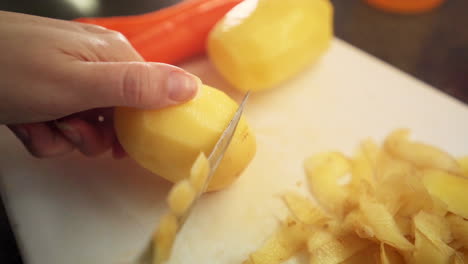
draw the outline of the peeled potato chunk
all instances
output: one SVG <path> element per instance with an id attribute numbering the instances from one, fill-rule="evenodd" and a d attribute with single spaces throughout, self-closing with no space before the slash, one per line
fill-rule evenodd
<path id="1" fill-rule="evenodd" d="M 200 152 L 210 153 L 221 134 L 227 126 L 238 107 L 237 103 L 230 98 L 223 92 L 207 86 L 203 86 L 195 98 L 184 104 L 157 110 L 149 110 L 120 107 L 115 110 L 114 122 L 117 136 L 121 144 L 127 153 L 142 166 L 172 182 L 177 182 L 185 178 L 189 175 L 192 165 Z M 228 186 L 237 178 L 250 162 L 255 154 L 256 148 L 255 138 L 244 117 L 242 117 L 235 132 L 223 159 L 211 181 L 208 190 L 218 190 Z"/>
<path id="2" fill-rule="evenodd" d="M 258 91 L 271 88 L 296 74 L 310 64 L 316 61 L 329 47 L 333 34 L 333 9 L 329 0 L 296 0 L 292 1 L 278 0 L 245 0 L 225 15 L 211 31 L 208 38 L 207 49 L 208 55 L 218 71 L 237 89 L 243 91 Z"/>

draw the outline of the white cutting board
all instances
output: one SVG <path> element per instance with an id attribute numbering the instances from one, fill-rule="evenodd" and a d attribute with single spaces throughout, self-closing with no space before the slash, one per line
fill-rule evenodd
<path id="1" fill-rule="evenodd" d="M 268 92 L 252 95 L 245 113 L 257 137 L 258 149 L 256 157 L 240 179 L 229 189 L 204 197 L 191 216 L 177 241 L 170 264 L 218 264 L 237 264 L 242 262 L 274 229 L 286 212 L 278 195 L 288 190 L 305 190 L 302 161 L 313 153 L 336 149 L 350 154 L 360 141 L 369 136 L 380 140 L 395 128 L 406 127 L 411 129 L 415 138 L 440 146 L 455 155 L 468 154 L 468 108 L 459 102 L 371 57 L 339 40 L 335 40 L 330 50 L 317 65 L 309 68 L 292 80 Z M 129 159 L 116 161 L 106 156 L 96 159 L 84 158 L 77 154 L 51 160 L 41 160 L 30 157 L 6 128 L 0 128 L 0 171 L 6 205 L 27 264 L 94 264 L 121 263 L 129 259 L 140 251 L 165 208 L 164 199 L 170 184 L 146 172 Z M 235 94 L 216 72 L 206 58 L 200 58 L 182 66 L 201 77 L 205 83 L 227 90 L 238 100 L 241 94 Z M 305 263 L 298 258 L 288 263 Z"/>

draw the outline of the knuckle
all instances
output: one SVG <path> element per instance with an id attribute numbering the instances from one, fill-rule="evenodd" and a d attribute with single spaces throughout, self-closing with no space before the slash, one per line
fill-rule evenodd
<path id="1" fill-rule="evenodd" d="M 130 44 L 127 38 L 120 32 L 112 30 L 109 30 L 109 34 L 111 38 L 115 41 L 126 45 L 130 45 Z"/>
<path id="2" fill-rule="evenodd" d="M 94 33 L 99 34 L 106 33 L 110 31 L 107 28 L 97 25 L 82 23 L 77 23 L 76 25 L 82 29 L 86 32 Z"/>
<path id="3" fill-rule="evenodd" d="M 139 53 L 137 52 L 129 41 L 122 33 L 116 31 L 112 31 L 109 35 L 108 41 L 110 45 L 114 45 L 118 48 L 120 52 L 119 56 L 121 61 L 143 61 L 143 59 Z"/>

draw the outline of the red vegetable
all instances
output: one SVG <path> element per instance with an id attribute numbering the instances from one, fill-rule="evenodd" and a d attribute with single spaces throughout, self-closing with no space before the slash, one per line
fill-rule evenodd
<path id="1" fill-rule="evenodd" d="M 167 8 L 141 15 L 131 16 L 92 18 L 80 18 L 75 21 L 103 26 L 109 29 L 118 31 L 125 35 L 130 42 L 145 60 L 174 64 L 193 56 L 203 53 L 205 50 L 205 44 L 208 34 L 213 26 L 231 9 L 243 0 L 188 0 Z"/>

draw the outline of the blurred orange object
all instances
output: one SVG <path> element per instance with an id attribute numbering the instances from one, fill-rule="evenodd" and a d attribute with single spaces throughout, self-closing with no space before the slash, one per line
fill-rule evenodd
<path id="1" fill-rule="evenodd" d="M 446 0 L 366 0 L 366 2 L 373 6 L 377 8 L 396 13 L 402 13 L 407 14 L 418 13 L 428 11 L 441 5 Z"/>

